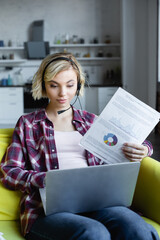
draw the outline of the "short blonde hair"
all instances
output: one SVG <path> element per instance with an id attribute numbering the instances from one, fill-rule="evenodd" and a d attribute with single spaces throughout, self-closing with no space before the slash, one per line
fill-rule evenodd
<path id="1" fill-rule="evenodd" d="M 82 96 L 85 82 L 85 76 L 82 70 L 81 66 L 74 56 L 70 53 L 58 53 L 50 55 L 49 55 L 45 58 L 43 60 L 38 70 L 34 76 L 33 78 L 32 89 L 32 95 L 34 99 L 34 100 L 43 98 L 47 98 L 47 96 L 45 86 L 45 82 L 49 81 L 53 78 L 59 73 L 65 70 L 67 70 L 71 67 L 74 69 L 77 75 L 77 80 L 80 81 L 76 84 L 80 83 L 80 85 L 81 85 L 79 94 Z M 68 61 L 64 59 L 63 58 L 67 58 L 69 60 Z M 61 58 L 63 59 L 59 59 L 57 58 Z"/>

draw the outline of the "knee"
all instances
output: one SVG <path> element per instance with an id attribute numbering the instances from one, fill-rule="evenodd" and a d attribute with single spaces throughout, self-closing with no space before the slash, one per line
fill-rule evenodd
<path id="1" fill-rule="evenodd" d="M 143 220 L 138 214 L 134 212 L 129 209 L 125 209 L 125 212 L 123 208 L 122 209 L 122 214 L 118 216 L 118 221 L 120 228 L 120 232 L 121 232 L 123 236 L 122 239 L 139 240 L 159 240 L 159 237 L 155 229 L 150 225 Z"/>
<path id="2" fill-rule="evenodd" d="M 131 229 L 130 227 L 129 235 L 131 236 L 130 239 L 135 239 L 139 240 L 137 239 L 144 240 L 159 240 L 159 237 L 157 232 L 151 225 L 147 223 L 142 219 L 142 220 L 139 224 L 137 223 L 133 226 L 132 227 Z"/>
<path id="3" fill-rule="evenodd" d="M 117 236 L 119 237 L 118 239 L 143 240 L 158 240 L 159 238 L 157 233 L 153 227 L 145 222 L 139 215 L 127 208 L 123 207 L 114 207 L 116 208 L 111 208 L 110 210 L 112 218 L 111 217 L 112 220 L 108 226 L 111 233 L 111 236 L 116 238 Z M 114 215 L 114 219 L 113 217 Z"/>
<path id="4" fill-rule="evenodd" d="M 93 221 L 86 224 L 85 225 L 81 230 L 81 235 L 80 239 L 89 240 L 95 240 L 99 239 L 104 240 L 111 240 L 110 234 L 109 232 L 104 225 L 97 221 L 94 221 L 93 219 Z"/>

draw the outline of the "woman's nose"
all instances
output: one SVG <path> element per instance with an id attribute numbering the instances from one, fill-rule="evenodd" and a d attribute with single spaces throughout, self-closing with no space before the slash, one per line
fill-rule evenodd
<path id="1" fill-rule="evenodd" d="M 61 87 L 59 93 L 60 96 L 64 96 L 66 93 L 66 89 L 63 87 Z"/>

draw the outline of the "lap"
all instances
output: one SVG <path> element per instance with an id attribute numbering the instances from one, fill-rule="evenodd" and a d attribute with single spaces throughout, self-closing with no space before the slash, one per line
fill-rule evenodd
<path id="1" fill-rule="evenodd" d="M 112 237 L 112 239 L 134 239 L 139 240 L 137 239 L 148 240 L 159 240 L 159 237 L 157 231 L 150 225 L 146 223 L 140 215 L 128 208 L 121 206 L 114 206 L 116 207 L 111 207 L 105 208 L 101 210 L 89 213 L 86 213 L 85 216 L 87 216 L 100 222 L 106 226 L 106 227 L 109 231 Z"/>
<path id="2" fill-rule="evenodd" d="M 79 240 L 83 239 L 94 240 L 100 239 L 105 240 L 111 240 L 110 235 L 108 231 L 103 224 L 93 219 L 83 216 L 76 214 L 65 212 L 61 213 L 57 213 L 46 217 L 41 217 L 36 220 L 31 229 L 31 230 L 26 239 L 33 240 L 52 240 L 67 240 L 74 239 Z"/>
<path id="3" fill-rule="evenodd" d="M 110 240 L 111 238 L 116 240 L 123 239 L 141 239 L 150 240 L 155 239 L 155 240 L 159 239 L 159 238 L 155 230 L 150 226 L 137 214 L 131 210 L 125 207 L 109 207 L 101 210 L 87 213 L 79 214 L 74 214 L 65 212 L 63 213 L 58 213 L 45 217 L 41 217 L 36 221 L 31 230 L 31 235 L 34 233 L 38 234 L 39 240 L 48 239 L 58 240 L 81 239 L 99 239 Z M 85 231 L 90 232 L 90 235 L 95 236 L 90 238 L 85 236 Z M 46 236 L 46 238 L 39 238 L 40 235 Z M 35 238 L 27 238 L 33 240 L 37 238 L 37 234 Z M 82 237 L 78 238 L 79 235 L 83 235 Z"/>

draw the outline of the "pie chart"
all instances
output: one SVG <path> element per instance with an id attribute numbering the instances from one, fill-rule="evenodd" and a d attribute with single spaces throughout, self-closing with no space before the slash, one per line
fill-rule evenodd
<path id="1" fill-rule="evenodd" d="M 118 138 L 116 137 L 117 136 L 111 133 L 109 133 L 103 137 L 105 138 L 103 139 L 105 144 L 109 146 L 115 146 L 117 144 L 118 140 Z"/>

